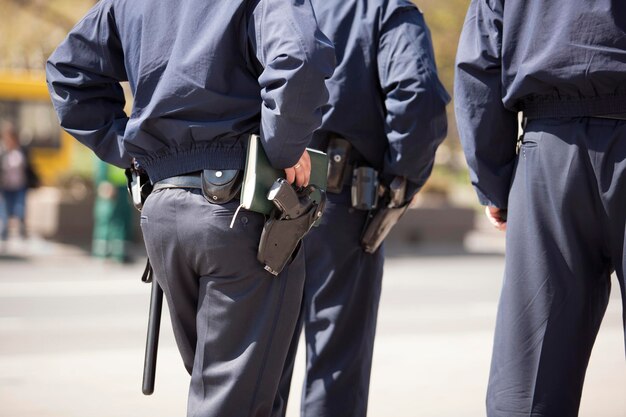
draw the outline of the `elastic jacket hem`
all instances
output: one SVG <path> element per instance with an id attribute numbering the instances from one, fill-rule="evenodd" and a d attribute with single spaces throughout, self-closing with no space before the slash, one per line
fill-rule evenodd
<path id="1" fill-rule="evenodd" d="M 146 170 L 150 179 L 153 184 L 164 179 L 207 169 L 235 169 L 240 170 L 244 169 L 245 165 L 246 152 L 245 148 L 231 148 L 221 149 L 193 148 L 191 149 L 157 157 L 149 160 L 144 160 L 140 161 L 141 166 Z"/>

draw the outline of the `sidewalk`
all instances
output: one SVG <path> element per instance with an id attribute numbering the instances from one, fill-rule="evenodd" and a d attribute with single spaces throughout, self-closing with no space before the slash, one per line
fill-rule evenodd
<path id="1" fill-rule="evenodd" d="M 8 241 L 3 244 L 0 241 L 0 262 L 4 261 L 27 261 L 37 264 L 49 261 L 56 262 L 60 260 L 71 258 L 78 262 L 100 262 L 90 256 L 91 248 L 90 243 L 85 243 L 81 245 L 62 243 L 44 239 L 35 235 L 30 235 L 27 239 L 23 239 L 16 237 L 11 237 Z M 142 243 L 132 243 L 128 246 L 132 262 L 145 262 L 145 250 Z M 103 263 L 113 263 L 113 261 L 99 261 Z"/>
<path id="2" fill-rule="evenodd" d="M 17 241 L 0 260 L 0 417 L 171 417 L 185 415 L 188 378 L 182 366 L 164 310 L 155 394 L 149 398 L 140 392 L 149 292 L 149 287 L 138 280 L 144 265 L 141 260 L 129 265 L 118 265 L 95 261 L 79 248 L 31 239 L 21 247 Z M 484 400 L 495 314 L 503 267 L 503 235 L 489 229 L 480 229 L 468 237 L 466 246 L 426 246 L 389 248 L 385 271 L 370 394 L 369 417 L 484 417 Z M 589 366 L 580 417 L 626 417 L 626 409 L 623 335 L 619 291 L 615 289 Z M 299 350 L 287 416 L 298 417 L 300 385 L 303 373 L 303 349 Z"/>

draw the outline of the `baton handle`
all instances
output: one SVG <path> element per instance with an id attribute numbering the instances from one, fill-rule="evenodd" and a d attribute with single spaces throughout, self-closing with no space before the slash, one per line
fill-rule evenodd
<path id="1" fill-rule="evenodd" d="M 156 280 L 152 280 L 152 285 L 147 336 L 144 363 L 143 376 L 142 391 L 144 395 L 150 395 L 154 392 L 157 356 L 163 297 L 163 292 Z"/>

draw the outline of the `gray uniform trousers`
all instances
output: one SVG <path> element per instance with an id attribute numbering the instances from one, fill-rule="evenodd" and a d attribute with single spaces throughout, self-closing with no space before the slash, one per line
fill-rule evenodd
<path id="1" fill-rule="evenodd" d="M 304 239 L 306 263 L 306 278 L 300 325 L 304 324 L 306 347 L 306 373 L 302 395 L 301 415 L 307 417 L 345 417 L 366 415 L 375 331 L 381 290 L 384 257 L 382 247 L 374 254 L 365 254 L 360 245 L 360 238 L 368 212 L 351 209 L 348 187 L 344 192 L 338 195 L 329 194 L 321 225 L 313 229 Z M 296 331 L 281 383 L 281 397 L 287 399 L 300 331 Z"/>
<path id="2" fill-rule="evenodd" d="M 592 348 L 608 302 L 610 287 L 610 274 L 616 270 L 624 301 L 624 265 L 626 254 L 624 244 L 626 209 L 626 121 L 594 118 L 540 119 L 529 121 L 519 154 L 509 199 L 506 239 L 506 263 L 504 280 L 498 311 L 493 354 L 487 398 L 487 413 L 489 417 L 568 417 L 577 415 L 586 370 Z"/>
<path id="3" fill-rule="evenodd" d="M 280 415 L 282 410 L 274 409 L 279 381 L 298 317 L 302 297 L 304 274 L 304 257 L 301 250 L 287 268 L 277 277 L 270 275 L 255 258 L 264 221 L 264 215 L 243 210 L 239 214 L 233 228 L 229 227 L 239 200 L 222 205 L 211 204 L 196 190 L 166 189 L 157 191 L 148 197 L 141 215 L 141 224 L 148 254 L 157 280 L 163 289 L 169 307 L 175 337 L 185 366 L 191 375 L 187 416 L 192 417 L 228 417 L 271 416 Z"/>

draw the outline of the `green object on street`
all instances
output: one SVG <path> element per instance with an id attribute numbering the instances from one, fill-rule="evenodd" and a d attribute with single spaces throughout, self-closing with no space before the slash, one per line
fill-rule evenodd
<path id="1" fill-rule="evenodd" d="M 110 259 L 122 263 L 128 261 L 128 242 L 132 240 L 132 210 L 128 199 L 124 171 L 118 168 L 97 160 L 95 178 L 97 193 L 94 209 L 94 225 L 92 247 L 92 255 L 99 258 Z"/>

